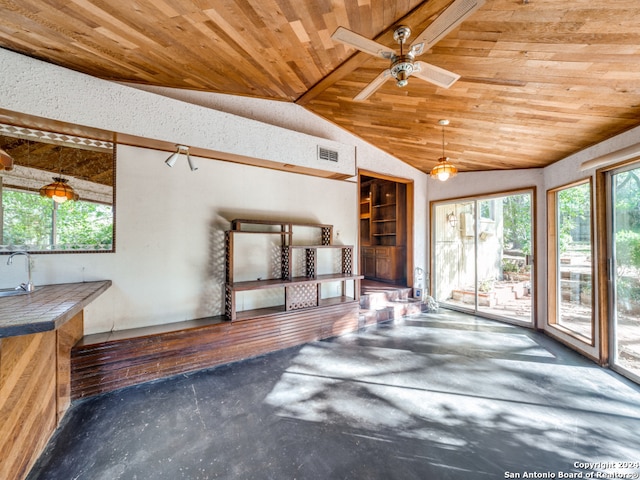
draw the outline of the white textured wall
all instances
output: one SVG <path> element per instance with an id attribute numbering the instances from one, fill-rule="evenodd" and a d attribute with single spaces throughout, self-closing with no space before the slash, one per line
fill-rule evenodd
<path id="1" fill-rule="evenodd" d="M 428 215 L 426 198 L 428 175 L 414 168 L 394 157 L 376 148 L 339 127 L 322 119 L 316 115 L 295 104 L 202 92 L 135 85 L 131 87 L 218 110 L 309 135 L 330 139 L 336 142 L 355 146 L 357 168 L 407 179 L 414 181 L 414 266 L 426 269 L 428 260 L 427 239 Z M 425 134 L 434 134 L 426 131 Z"/>

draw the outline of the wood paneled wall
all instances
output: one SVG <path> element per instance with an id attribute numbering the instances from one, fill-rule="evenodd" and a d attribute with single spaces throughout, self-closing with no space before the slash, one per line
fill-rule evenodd
<path id="1" fill-rule="evenodd" d="M 0 459 L 0 479 L 21 479 L 25 477 L 33 463 L 56 427 L 56 365 L 55 358 L 56 352 L 55 331 L 30 335 L 0 339 Z"/>
<path id="2" fill-rule="evenodd" d="M 357 329 L 359 321 L 359 303 L 352 302 L 338 304 L 322 308 L 303 310 L 233 322 L 214 320 L 207 324 L 194 326 L 189 322 L 185 322 L 186 327 L 171 331 L 156 332 L 151 327 L 148 334 L 139 330 L 137 336 L 109 341 L 93 341 L 88 337 L 73 348 L 71 356 L 72 372 L 72 398 L 77 399 L 160 378 L 241 360 L 320 339 L 340 335 Z"/>
<path id="3" fill-rule="evenodd" d="M 82 311 L 58 330 L 28 335 L 0 339 L 0 480 L 20 480 L 26 477 L 31 467 L 42 451 L 70 403 L 70 380 L 69 369 L 70 348 L 82 336 L 83 326 L 83 316 Z"/>
<path id="4" fill-rule="evenodd" d="M 56 359 L 57 397 L 57 419 L 59 423 L 71 403 L 71 348 L 83 337 L 84 331 L 84 325 L 82 311 L 57 331 L 57 355 Z"/>

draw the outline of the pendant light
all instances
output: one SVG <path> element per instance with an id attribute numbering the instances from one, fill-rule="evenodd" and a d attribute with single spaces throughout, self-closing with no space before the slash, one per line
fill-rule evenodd
<path id="1" fill-rule="evenodd" d="M 449 120 L 443 119 L 438 122 L 442 127 L 442 157 L 438 159 L 438 164 L 430 171 L 430 176 L 439 180 L 443 182 L 457 174 L 457 169 L 454 165 L 449 162 L 449 158 L 445 156 L 444 145 L 445 145 L 444 134 L 444 127 L 449 124 Z"/>
<path id="2" fill-rule="evenodd" d="M 68 179 L 63 178 L 61 175 L 61 157 L 62 147 L 59 147 L 59 176 L 53 178 L 53 183 L 46 185 L 39 189 L 40 196 L 48 197 L 58 204 L 66 202 L 67 200 L 78 201 L 79 196 L 69 184 L 68 186 Z"/>
<path id="3" fill-rule="evenodd" d="M 68 179 L 60 177 L 53 177 L 54 182 L 40 188 L 39 192 L 41 196 L 52 198 L 57 203 L 63 203 L 69 200 L 75 201 L 79 199 L 79 195 L 74 190 L 68 183 Z"/>

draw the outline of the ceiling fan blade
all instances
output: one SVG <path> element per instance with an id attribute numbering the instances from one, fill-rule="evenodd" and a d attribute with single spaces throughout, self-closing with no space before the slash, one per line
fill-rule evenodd
<path id="1" fill-rule="evenodd" d="M 460 75 L 454 73 L 433 65 L 424 62 L 416 61 L 414 64 L 414 70 L 411 75 L 444 88 L 448 88 L 456 82 L 460 77 Z"/>
<path id="2" fill-rule="evenodd" d="M 419 55 L 428 50 L 451 31 L 456 28 L 467 18 L 486 2 L 483 0 L 454 0 L 454 2 L 448 7 L 421 33 L 416 38 L 412 43 L 410 47 L 411 51 L 414 55 Z"/>
<path id="3" fill-rule="evenodd" d="M 390 69 L 386 69 L 364 88 L 359 94 L 354 97 L 354 101 L 363 101 L 369 98 L 377 89 L 381 87 L 384 82 L 392 76 Z"/>
<path id="4" fill-rule="evenodd" d="M 350 46 L 368 54 L 382 58 L 389 59 L 394 55 L 394 51 L 385 46 L 378 43 L 343 27 L 338 27 L 332 35 L 332 39 Z"/>

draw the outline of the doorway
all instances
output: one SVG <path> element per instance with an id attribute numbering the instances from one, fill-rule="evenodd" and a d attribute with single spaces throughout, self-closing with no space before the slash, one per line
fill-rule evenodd
<path id="1" fill-rule="evenodd" d="M 366 279 L 404 286 L 412 286 L 413 252 L 413 181 L 360 170 L 358 178 L 359 182 L 359 227 L 360 249 L 360 270 Z"/>

